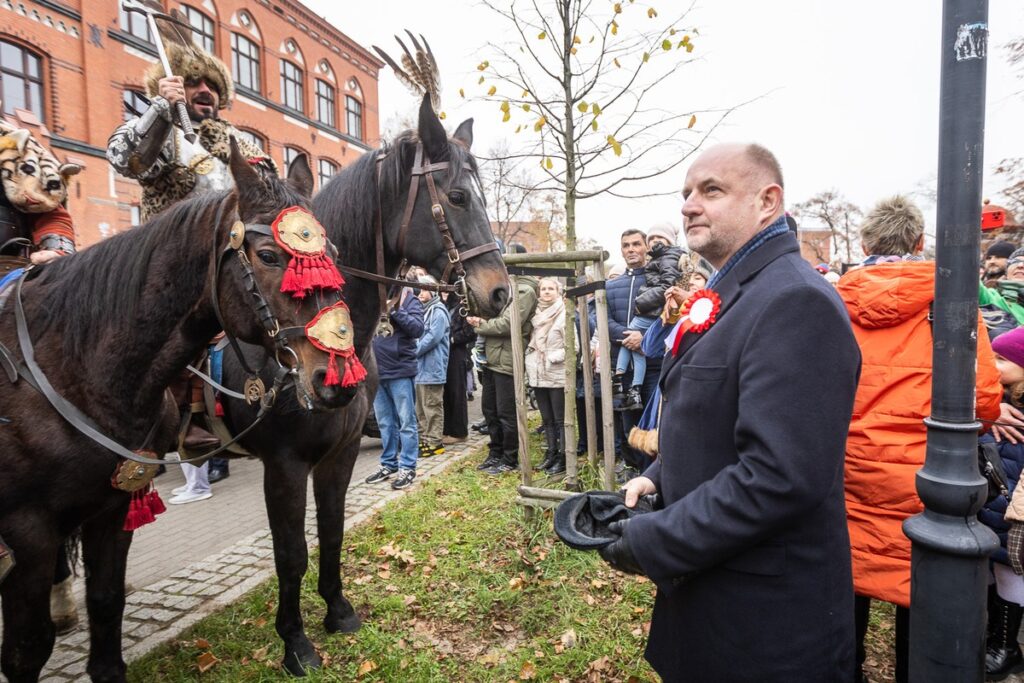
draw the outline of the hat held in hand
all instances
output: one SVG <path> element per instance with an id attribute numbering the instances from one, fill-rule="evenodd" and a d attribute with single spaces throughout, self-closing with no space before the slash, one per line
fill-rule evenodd
<path id="1" fill-rule="evenodd" d="M 564 543 L 577 550 L 596 550 L 616 541 L 619 535 L 609 532 L 608 527 L 611 523 L 625 520 L 655 510 L 655 496 L 642 496 L 634 508 L 625 507 L 624 492 L 596 491 L 573 495 L 561 502 L 554 512 L 554 531 Z"/>

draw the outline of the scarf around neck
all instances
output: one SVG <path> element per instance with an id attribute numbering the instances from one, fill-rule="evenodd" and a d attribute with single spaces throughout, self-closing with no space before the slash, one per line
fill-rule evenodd
<path id="1" fill-rule="evenodd" d="M 547 338 L 560 314 L 564 313 L 564 302 L 562 298 L 558 297 L 553 302 L 542 308 L 540 303 L 538 303 L 538 308 L 531 320 L 534 332 L 531 338 L 530 346 L 534 348 L 540 348 L 536 343 L 542 343 Z"/>

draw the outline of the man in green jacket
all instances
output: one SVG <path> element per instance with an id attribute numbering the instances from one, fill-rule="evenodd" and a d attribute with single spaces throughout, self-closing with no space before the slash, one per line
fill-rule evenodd
<path id="1" fill-rule="evenodd" d="M 467 321 L 484 340 L 487 363 L 483 370 L 482 412 L 486 420 L 490 436 L 489 453 L 480 468 L 489 474 L 496 475 L 515 470 L 518 465 L 518 443 L 511 331 L 511 304 L 496 318 L 484 320 L 474 316 L 467 317 Z M 514 303 L 518 308 L 521 323 L 520 332 L 524 348 L 532 328 L 531 320 L 536 308 L 539 287 L 537 278 L 527 276 L 519 278 Z"/>
<path id="2" fill-rule="evenodd" d="M 998 285 L 994 287 L 986 287 L 983 282 L 979 287 L 979 306 L 990 305 L 1009 313 L 1014 317 L 1017 325 L 1024 325 L 1024 307 L 1016 302 L 1016 297 L 1006 298 Z M 1005 279 L 998 282 L 1018 283 L 1010 286 L 1018 286 L 1024 279 L 1024 247 L 1014 251 L 1007 260 L 1005 271 L 1006 275 Z"/>

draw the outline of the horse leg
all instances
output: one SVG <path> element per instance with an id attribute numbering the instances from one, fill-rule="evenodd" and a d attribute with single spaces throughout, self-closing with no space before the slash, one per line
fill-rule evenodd
<path id="1" fill-rule="evenodd" d="M 10 683 L 34 682 L 38 680 L 41 671 L 52 651 L 55 639 L 55 629 L 49 617 L 49 596 L 60 539 L 57 530 L 35 516 L 20 518 L 16 532 L 5 531 L 5 542 L 12 548 L 17 563 L 0 586 L 0 602 L 3 614 L 3 639 L 0 651 L 0 669 Z"/>
<path id="2" fill-rule="evenodd" d="M 328 607 L 324 622 L 325 629 L 331 633 L 353 633 L 361 627 L 361 621 L 349 601 L 344 597 L 340 569 L 340 557 L 344 533 L 345 500 L 355 460 L 358 454 L 359 440 L 356 441 L 318 463 L 313 471 L 314 481 L 314 492 L 317 505 L 317 519 L 320 548 L 318 591 Z"/>
<path id="3" fill-rule="evenodd" d="M 306 484 L 309 472 L 308 466 L 292 454 L 278 453 L 264 460 L 264 490 L 268 516 L 273 540 L 275 564 L 279 582 L 279 602 L 275 624 L 277 632 L 285 643 L 284 669 L 296 676 L 304 676 L 307 669 L 318 669 L 323 662 L 305 633 L 300 608 L 301 582 L 308 565 L 308 554 L 305 535 Z"/>
<path id="4" fill-rule="evenodd" d="M 86 577 L 86 601 L 90 631 L 90 651 L 87 670 L 93 682 L 120 682 L 126 680 L 126 666 L 121 655 L 123 614 L 125 603 L 124 587 L 128 554 L 133 534 L 123 530 L 128 504 L 127 498 L 124 503 L 89 520 L 82 527 L 82 554 Z"/>

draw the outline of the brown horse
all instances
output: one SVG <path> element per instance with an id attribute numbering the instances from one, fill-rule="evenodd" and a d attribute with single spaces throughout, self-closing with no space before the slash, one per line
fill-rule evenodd
<path id="1" fill-rule="evenodd" d="M 290 255 L 259 230 L 289 206 L 307 207 L 313 178 L 305 161 L 293 163 L 287 182 L 260 176 L 232 146 L 231 169 L 237 189 L 229 193 L 213 193 L 182 202 L 142 226 L 34 271 L 22 285 L 24 316 L 35 350 L 35 360 L 57 392 L 87 415 L 104 434 L 130 449 L 144 448 L 159 453 L 173 449 L 177 411 L 165 390 L 222 327 L 227 333 L 273 352 L 279 347 L 258 316 L 275 318 L 281 329 L 306 325 L 318 311 L 312 296 L 300 304 L 279 289 Z M 110 479 L 120 461 L 114 453 L 88 439 L 58 415 L 25 378 L 13 383 L 0 371 L 0 415 L 10 421 L 0 426 L 0 536 L 13 550 L 17 564 L 0 585 L 4 624 L 0 668 L 12 683 L 37 680 L 54 644 L 54 629 L 49 617 L 49 596 L 58 546 L 74 529 L 81 527 L 91 647 L 87 671 L 94 681 L 125 681 L 121 636 L 126 560 L 133 533 L 123 530 L 131 495 L 113 487 Z M 357 390 L 323 385 L 329 357 L 301 335 L 287 339 L 293 353 L 280 354 L 305 402 L 324 409 L 345 405 Z M 13 294 L 0 311 L 0 342 L 24 363 L 17 337 Z M 250 227 L 240 245 L 237 220 Z"/>
<path id="2" fill-rule="evenodd" d="M 378 271 L 377 244 L 382 245 L 383 275 L 395 276 L 402 261 L 423 266 L 442 282 L 454 256 L 445 245 L 434 211 L 434 191 L 456 250 L 465 257 L 465 288 L 470 308 L 478 315 L 494 317 L 505 307 L 509 294 L 507 274 L 490 229 L 475 160 L 471 152 L 472 120 L 464 121 L 450 139 L 425 96 L 420 109 L 418 130 L 401 134 L 393 143 L 361 158 L 330 181 L 314 199 L 313 210 L 338 248 L 339 260 L 347 276 L 346 295 L 352 309 L 356 348 L 369 375 L 354 401 L 343 410 L 326 413 L 303 413 L 289 396 L 241 442 L 265 464 L 264 490 L 279 582 L 279 601 L 275 628 L 285 644 L 284 669 L 297 676 L 322 664 L 305 631 L 300 606 L 301 582 L 309 564 L 304 526 L 308 477 L 312 472 L 320 547 L 318 591 L 328 607 L 323 622 L 328 633 L 356 631 L 361 621 L 342 591 L 340 556 L 343 540 L 346 493 L 358 453 L 362 427 L 377 390 L 377 372 L 370 345 L 377 326 L 380 302 L 377 284 L 352 274 L 348 267 L 374 272 Z M 224 398 L 225 420 L 233 433 L 248 427 L 256 412 L 242 401 Z M 245 375 L 237 358 L 226 350 L 223 367 L 225 386 L 240 391 Z M 267 356 L 262 349 L 242 345 L 249 366 L 261 367 Z M 432 191 L 414 166 L 418 157 L 432 161 Z"/>

